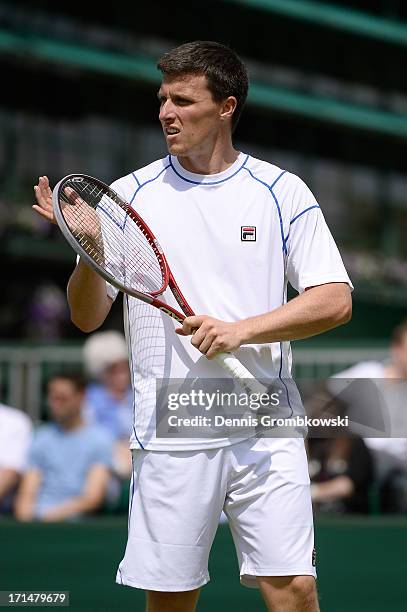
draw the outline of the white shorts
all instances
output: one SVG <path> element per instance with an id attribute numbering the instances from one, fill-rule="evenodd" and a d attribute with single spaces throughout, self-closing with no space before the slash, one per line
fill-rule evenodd
<path id="1" fill-rule="evenodd" d="M 205 450 L 168 452 L 133 450 L 133 474 L 130 492 L 128 540 L 124 558 L 119 566 L 116 579 L 117 583 L 147 590 L 180 592 L 196 589 L 209 582 L 208 565 L 209 554 L 223 508 L 228 518 L 238 557 L 241 582 L 246 586 L 257 587 L 255 576 L 316 575 L 314 564 L 313 519 L 306 454 L 303 438 L 252 438 L 228 447 Z"/>

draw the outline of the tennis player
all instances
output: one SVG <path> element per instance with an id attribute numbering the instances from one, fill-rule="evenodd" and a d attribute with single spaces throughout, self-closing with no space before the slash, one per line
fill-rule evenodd
<path id="1" fill-rule="evenodd" d="M 196 607 L 200 588 L 209 581 L 208 558 L 222 509 L 227 514 L 237 552 L 242 584 L 261 589 L 267 608 L 276 612 L 318 611 L 312 512 L 306 456 L 302 437 L 270 437 L 164 438 L 156 434 L 156 378 L 222 378 L 224 373 L 211 358 L 220 351 L 232 351 L 258 379 L 290 379 L 291 356 L 289 341 L 316 335 L 348 321 L 351 315 L 351 283 L 315 197 L 301 179 L 291 173 L 234 149 L 232 138 L 248 93 L 248 75 L 243 63 L 231 49 L 214 42 L 195 41 L 175 48 L 160 59 L 159 118 L 170 155 L 115 181 L 112 187 L 140 213 L 159 239 L 179 286 L 199 316 L 188 317 L 175 335 L 174 322 L 153 307 L 124 296 L 125 322 L 133 379 L 135 415 L 132 438 L 133 464 L 127 549 L 117 572 L 117 582 L 147 591 L 147 612 L 192 612 Z M 87 333 L 102 325 L 118 292 L 80 260 L 68 282 L 68 299 L 74 324 Z M 37 186 L 35 210 L 52 221 L 51 194 L 47 177 L 41 177 Z M 286 415 L 303 414 L 299 395 L 287 386 Z M 288 281 L 300 294 L 287 303 L 286 290 Z M 167 301 L 177 307 L 171 295 Z"/>

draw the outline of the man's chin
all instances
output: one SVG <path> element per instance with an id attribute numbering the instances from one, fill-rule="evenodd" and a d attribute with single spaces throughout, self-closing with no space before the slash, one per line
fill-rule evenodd
<path id="1" fill-rule="evenodd" d="M 168 143 L 167 141 L 167 148 L 169 153 L 174 156 L 182 156 L 187 154 L 185 147 L 179 144 L 175 143 Z"/>

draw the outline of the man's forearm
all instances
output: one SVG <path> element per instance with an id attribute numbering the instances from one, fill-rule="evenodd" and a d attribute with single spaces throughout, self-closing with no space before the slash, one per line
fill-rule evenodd
<path id="1" fill-rule="evenodd" d="M 333 478 L 331 480 L 319 483 L 315 483 L 311 484 L 311 494 L 313 502 L 322 502 L 333 501 L 339 499 L 344 499 L 350 497 L 353 493 L 355 489 L 354 483 L 348 475 L 341 475 Z"/>
<path id="2" fill-rule="evenodd" d="M 349 287 L 343 283 L 337 283 L 313 287 L 272 312 L 246 319 L 240 322 L 242 340 L 241 344 L 270 343 L 280 341 L 287 341 L 306 338 L 327 331 L 350 320 L 351 312 L 351 300 Z"/>
<path id="3" fill-rule="evenodd" d="M 42 473 L 36 468 L 31 468 L 24 476 L 16 498 L 15 509 L 15 515 L 18 520 L 25 521 L 32 520 L 34 516 L 35 506 L 42 477 Z"/>
<path id="4" fill-rule="evenodd" d="M 286 304 L 268 313 L 233 322 L 225 322 L 207 315 L 194 315 L 186 318 L 183 323 L 182 328 L 177 328 L 176 332 L 180 335 L 185 336 L 192 335 L 191 343 L 210 359 L 220 352 L 231 352 L 246 344 L 255 344 L 270 343 L 300 339 L 324 332 L 346 322 L 350 319 L 352 308 L 350 289 L 346 283 L 331 283 L 323 285 L 312 287 Z"/>
<path id="5" fill-rule="evenodd" d="M 80 497 L 73 498 L 48 510 L 42 515 L 41 520 L 47 522 L 62 521 L 75 516 L 94 511 L 100 507 L 102 499 L 88 498 L 84 496 L 78 496 Z"/>
<path id="6" fill-rule="evenodd" d="M 80 329 L 85 332 L 91 332 L 98 328 L 104 321 L 111 308 L 112 301 L 107 294 L 106 284 L 105 280 L 101 277 L 81 260 L 80 260 L 72 274 L 68 283 L 67 292 L 72 322 Z"/>
<path id="7" fill-rule="evenodd" d="M 34 516 L 35 503 L 36 497 L 29 495 L 21 495 L 21 494 L 17 497 L 14 509 L 14 513 L 17 520 L 25 522 L 33 520 Z"/>

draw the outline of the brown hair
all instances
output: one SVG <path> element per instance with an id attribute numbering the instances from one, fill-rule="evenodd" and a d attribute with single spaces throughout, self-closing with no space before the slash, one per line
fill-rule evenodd
<path id="1" fill-rule="evenodd" d="M 82 392 L 86 390 L 87 381 L 82 372 L 78 371 L 73 371 L 67 370 L 65 371 L 60 371 L 53 374 L 48 378 L 47 385 L 48 386 L 56 380 L 66 380 L 70 382 L 74 386 L 76 390 Z"/>

